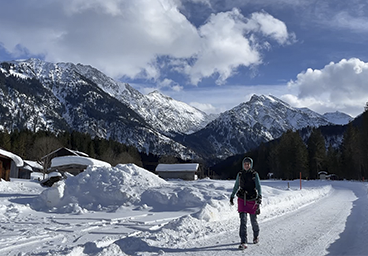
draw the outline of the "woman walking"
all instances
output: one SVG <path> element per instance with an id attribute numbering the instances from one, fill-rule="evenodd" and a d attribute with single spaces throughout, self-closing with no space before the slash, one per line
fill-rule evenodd
<path id="1" fill-rule="evenodd" d="M 259 206 L 261 203 L 262 198 L 260 181 L 258 173 L 253 169 L 253 160 L 249 157 L 245 157 L 242 162 L 242 169 L 237 175 L 236 179 L 230 199 L 230 204 L 233 205 L 234 196 L 237 195 L 238 199 L 238 209 L 240 220 L 240 225 L 239 234 L 241 242 L 239 249 L 247 249 L 247 214 L 249 214 L 252 228 L 253 232 L 253 243 L 255 244 L 259 242 L 259 226 L 257 220 L 257 214 L 259 214 Z"/>

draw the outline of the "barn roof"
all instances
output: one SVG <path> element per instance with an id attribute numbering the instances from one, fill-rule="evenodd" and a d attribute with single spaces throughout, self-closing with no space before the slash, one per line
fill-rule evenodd
<path id="1" fill-rule="evenodd" d="M 24 160 L 25 163 L 33 168 L 39 169 L 43 169 L 43 166 L 38 163 L 39 162 L 28 160 Z"/>
<path id="2" fill-rule="evenodd" d="M 56 154 L 58 152 L 65 152 L 62 154 L 66 155 L 68 155 L 83 156 L 88 157 L 88 153 L 87 155 L 86 153 L 75 150 L 71 150 L 71 149 L 64 147 L 60 147 L 62 148 L 59 148 L 48 154 L 42 157 L 42 159 L 44 159 L 50 156 L 52 156 Z"/>
<path id="3" fill-rule="evenodd" d="M 83 165 L 90 166 L 88 165 L 95 166 L 102 166 L 111 167 L 111 165 L 109 163 L 99 160 L 87 157 L 79 156 L 64 156 L 60 157 L 56 157 L 51 160 L 51 167 L 55 167 L 73 164 L 79 165 Z"/>
<path id="4" fill-rule="evenodd" d="M 175 171 L 180 172 L 194 172 L 198 170 L 199 164 L 197 163 L 185 163 L 181 164 L 158 164 L 158 166 L 156 168 L 156 172 L 171 172 Z"/>
<path id="5" fill-rule="evenodd" d="M 5 156 L 3 157 L 11 158 L 9 159 L 13 160 L 17 167 L 22 167 L 24 164 L 23 159 L 20 157 L 8 151 L 1 149 L 0 150 L 0 155 Z"/>

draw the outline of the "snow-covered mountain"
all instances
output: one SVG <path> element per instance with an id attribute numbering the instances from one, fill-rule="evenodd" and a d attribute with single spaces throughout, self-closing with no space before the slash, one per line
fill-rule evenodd
<path id="1" fill-rule="evenodd" d="M 223 113 L 217 118 L 211 121 L 212 117 L 193 107 L 164 95 L 157 91 L 144 95 L 129 85 L 114 80 L 91 66 L 68 63 L 48 63 L 35 58 L 23 61 L 0 62 L 0 129 L 10 131 L 15 129 L 46 130 L 55 131 L 74 130 L 109 139 L 110 138 L 126 144 L 136 146 L 140 151 L 159 155 L 170 154 L 185 158 L 201 157 L 204 159 L 221 158 L 245 152 L 280 136 L 289 129 L 296 130 L 310 126 L 315 127 L 348 120 L 347 116 L 342 113 L 327 114 L 323 116 L 306 108 L 296 109 L 273 96 L 255 95 L 249 101 Z"/>
<path id="2" fill-rule="evenodd" d="M 323 117 L 330 122 L 334 124 L 340 125 L 344 125 L 347 124 L 353 120 L 353 119 L 354 118 L 349 115 L 348 114 L 337 111 L 335 112 L 330 112 L 323 114 Z"/>
<path id="3" fill-rule="evenodd" d="M 161 132 L 166 133 L 174 132 L 175 133 L 182 133 L 189 134 L 202 128 L 211 121 L 211 117 L 205 113 L 185 103 L 175 100 L 156 91 L 152 92 L 148 95 L 144 95 L 132 87 L 128 84 L 115 81 L 96 69 L 91 67 L 78 64 L 76 67 L 80 73 L 95 83 L 103 90 L 108 93 L 113 97 L 124 103 L 139 114 L 153 127 Z"/>
<path id="4" fill-rule="evenodd" d="M 91 79 L 92 75 L 104 77 L 102 73 L 87 66 L 77 65 L 69 63 L 60 63 L 54 64 L 35 59 L 25 61 L 0 63 L 0 99 L 1 107 L 0 112 L 1 128 L 10 130 L 27 128 L 34 131 L 41 130 L 49 130 L 55 132 L 67 130 L 74 130 L 88 133 L 92 135 L 108 139 L 110 138 L 128 145 L 133 145 L 143 152 L 148 152 L 160 155 L 171 154 L 184 158 L 192 158 L 195 153 L 161 133 L 150 125 L 142 116 L 104 90 Z M 111 85 L 112 79 L 106 77 L 105 84 Z M 86 76 L 87 71 L 91 73 L 91 78 Z"/>
<path id="5" fill-rule="evenodd" d="M 257 147 L 263 142 L 267 142 L 279 137 L 288 130 L 298 130 L 308 126 L 315 127 L 332 124 L 321 115 L 306 108 L 294 108 L 276 97 L 260 95 L 261 96 L 253 95 L 250 101 L 241 104 L 221 114 L 220 117 L 210 123 L 203 129 L 193 134 L 183 138 L 183 143 L 191 147 L 197 148 L 198 145 L 202 145 L 200 152 L 205 155 L 225 157 L 242 153 Z"/>

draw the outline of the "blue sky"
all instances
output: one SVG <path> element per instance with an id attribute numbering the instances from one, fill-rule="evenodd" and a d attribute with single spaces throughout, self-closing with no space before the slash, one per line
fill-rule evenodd
<path id="1" fill-rule="evenodd" d="M 208 113 L 220 113 L 248 100 L 254 94 L 274 95 L 295 107 L 307 107 L 322 114 L 326 112 L 341 111 L 355 116 L 363 112 L 368 98 L 368 2 L 361 0 L 205 0 L 71 0 L 67 1 L 45 0 L 2 0 L 0 11 L 0 61 L 37 57 L 50 62 L 70 62 L 91 65 L 117 80 L 128 82 L 144 94 L 157 90 L 177 100 L 183 101 Z"/>

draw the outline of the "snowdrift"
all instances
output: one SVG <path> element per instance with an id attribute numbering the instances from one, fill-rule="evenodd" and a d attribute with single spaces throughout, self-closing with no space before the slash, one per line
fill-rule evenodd
<path id="1" fill-rule="evenodd" d="M 147 189 L 154 187 L 159 187 L 167 184 L 167 182 L 156 175 L 142 168 L 138 167 L 133 164 L 119 165 L 115 167 L 89 167 L 83 172 L 75 176 L 70 176 L 65 180 L 54 184 L 53 187 L 45 190 L 34 200 L 31 206 L 34 210 L 64 213 L 83 213 L 88 211 L 115 210 L 121 206 L 135 204 L 139 204 L 141 194 Z"/>

